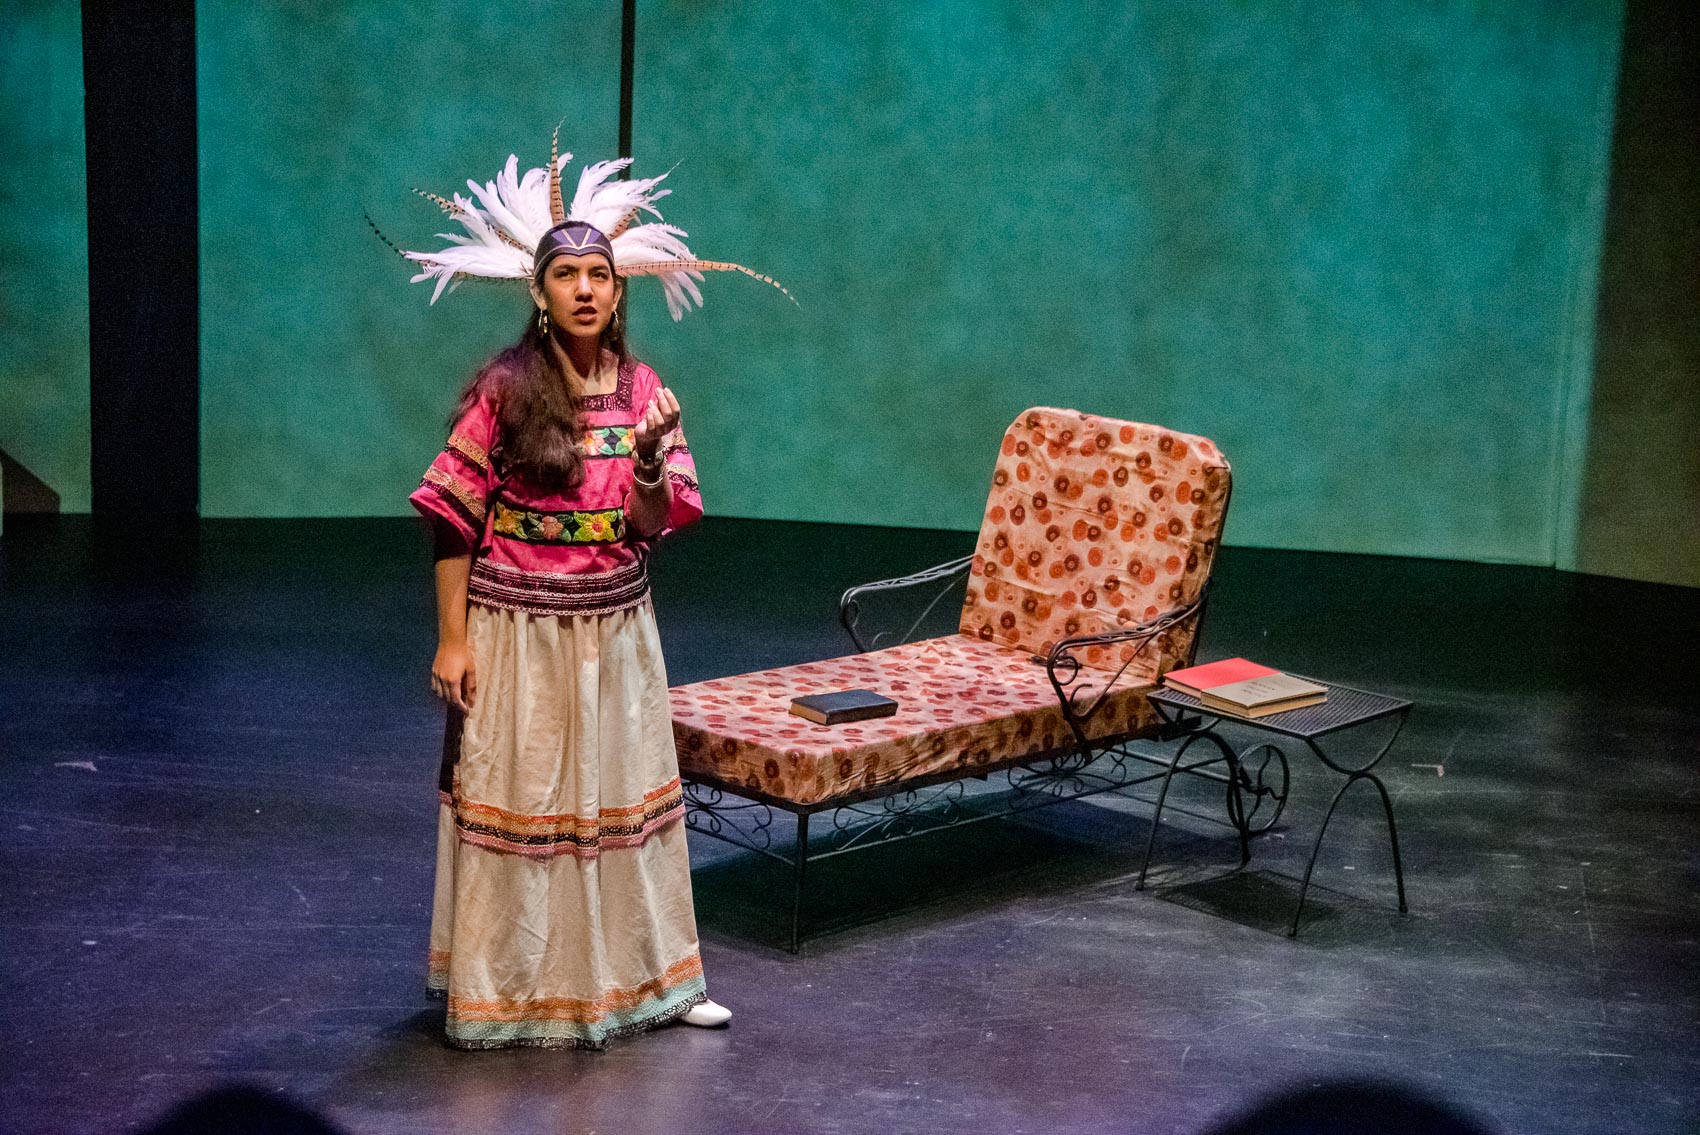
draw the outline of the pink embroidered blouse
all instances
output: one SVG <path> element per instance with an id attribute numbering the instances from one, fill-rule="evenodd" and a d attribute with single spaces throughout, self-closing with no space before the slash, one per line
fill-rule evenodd
<path id="1" fill-rule="evenodd" d="M 630 359 L 620 370 L 615 392 L 585 398 L 585 480 L 569 495 L 539 490 L 521 478 L 502 474 L 496 407 L 484 396 L 454 424 L 445 447 L 432 463 L 410 501 L 425 516 L 448 524 L 464 539 L 474 556 L 468 594 L 471 603 L 541 615 L 599 615 L 639 606 L 648 597 L 647 554 L 655 540 L 700 518 L 702 507 L 695 467 L 681 428 L 663 438 L 664 473 L 671 481 L 672 501 L 665 527 L 646 539 L 630 529 L 624 506 L 633 487 L 634 427 L 662 385 L 649 366 Z"/>

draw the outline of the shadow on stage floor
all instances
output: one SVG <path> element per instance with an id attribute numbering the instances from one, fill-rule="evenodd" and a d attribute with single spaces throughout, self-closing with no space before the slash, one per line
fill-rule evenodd
<path id="1" fill-rule="evenodd" d="M 1700 623 L 1700 593 L 1517 567 L 1225 549 L 1202 653 L 1240 655 L 1409 697 L 1418 707 L 1384 768 L 1399 820 L 1411 912 L 1395 912 L 1390 858 L 1373 794 L 1347 797 L 1328 831 L 1297 940 L 1285 932 L 1331 783 L 1301 755 L 1288 809 L 1242 869 L 1216 786 L 1181 786 L 1157 834 L 1150 887 L 1134 889 L 1151 815 L 1149 802 L 1098 797 L 811 867 L 810 942 L 800 958 L 782 951 L 791 892 L 785 868 L 693 835 L 694 885 L 711 991 L 738 1014 L 723 1033 L 674 1028 L 603 1051 L 452 1051 L 440 1041 L 441 1010 L 422 996 L 440 718 L 424 683 L 433 632 L 425 550 L 410 521 L 209 522 L 144 538 L 77 518 L 10 519 L 0 546 L 0 753 L 7 785 L 0 813 L 1 1130 L 89 1132 L 139 1129 L 201 1091 L 240 1081 L 354 1131 L 1204 1131 L 1279 1091 L 1344 1080 L 1404 1085 L 1505 1131 L 1691 1131 L 1700 1121 L 1700 918 L 1694 902 L 1700 681 L 1688 657 Z M 666 547 L 656 561 L 656 606 L 674 683 L 840 654 L 836 597 L 847 584 L 909 571 L 968 551 L 969 534 L 712 520 Z"/>

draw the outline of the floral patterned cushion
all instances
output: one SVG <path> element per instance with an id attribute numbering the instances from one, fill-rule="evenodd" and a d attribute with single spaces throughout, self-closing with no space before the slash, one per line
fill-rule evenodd
<path id="1" fill-rule="evenodd" d="M 1004 434 L 980 534 L 960 626 L 963 634 L 1043 655 L 1060 639 L 1104 632 L 1139 623 L 1198 598 L 1209 575 L 1224 523 L 1230 488 L 1230 466 L 1210 440 L 1149 425 L 1090 416 L 1073 411 L 1039 407 L 1023 412 Z M 1131 661 L 1129 674 L 1150 682 L 1190 658 L 1198 620 L 1191 620 L 1155 641 L 1136 659 L 1133 646 L 1088 651 L 1082 662 L 1114 670 Z"/>
<path id="2" fill-rule="evenodd" d="M 843 658 L 701 682 L 671 689 L 673 723 L 681 770 L 686 778 L 762 793 L 800 804 L 815 804 L 933 774 L 980 767 L 1015 757 L 1041 754 L 1073 741 L 1043 664 L 1027 650 L 955 634 Z M 788 712 L 793 697 L 858 688 L 870 689 L 895 699 L 900 707 L 894 716 L 834 726 L 821 726 Z M 1144 693 L 1152 687 L 1123 679 L 1092 723 L 1093 737 L 1140 732 L 1157 722 Z"/>

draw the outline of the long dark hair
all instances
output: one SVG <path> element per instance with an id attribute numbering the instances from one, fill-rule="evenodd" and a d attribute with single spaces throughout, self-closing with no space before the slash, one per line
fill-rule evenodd
<path id="1" fill-rule="evenodd" d="M 583 483 L 584 461 L 581 443 L 585 428 L 582 391 L 559 363 L 542 328 L 541 313 L 534 309 L 518 341 L 495 355 L 482 366 L 462 392 L 451 421 L 457 421 L 484 396 L 490 397 L 497 410 L 497 443 L 490 456 L 500 477 L 519 475 L 539 488 L 570 492 Z M 621 372 L 632 363 L 624 333 L 624 319 L 617 316 L 602 332 L 598 348 L 613 352 Z"/>

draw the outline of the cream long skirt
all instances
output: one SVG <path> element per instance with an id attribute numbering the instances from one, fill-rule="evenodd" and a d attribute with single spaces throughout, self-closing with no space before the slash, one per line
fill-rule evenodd
<path id="1" fill-rule="evenodd" d="M 441 806 L 428 987 L 446 1000 L 449 1042 L 468 1049 L 513 1046 L 601 1047 L 609 1038 L 656 1027 L 706 998 L 692 900 L 682 797 L 668 705 L 667 684 L 652 608 L 648 605 L 600 617 L 543 616 L 472 606 L 467 629 L 476 667 L 477 694 L 471 714 L 450 723 Z"/>

